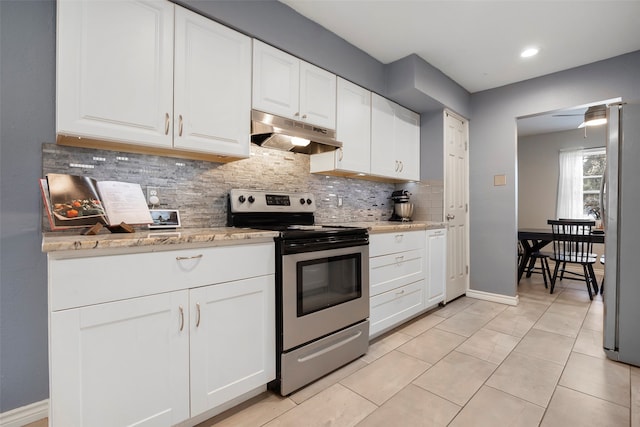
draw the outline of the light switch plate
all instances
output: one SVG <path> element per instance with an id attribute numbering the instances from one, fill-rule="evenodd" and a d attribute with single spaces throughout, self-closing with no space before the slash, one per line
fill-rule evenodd
<path id="1" fill-rule="evenodd" d="M 502 174 L 503 175 L 494 175 L 494 186 L 502 186 L 506 185 L 506 175 Z"/>

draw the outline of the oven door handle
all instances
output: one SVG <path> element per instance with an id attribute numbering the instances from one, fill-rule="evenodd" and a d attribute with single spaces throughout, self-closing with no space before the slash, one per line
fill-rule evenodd
<path id="1" fill-rule="evenodd" d="M 343 339 L 327 347 L 321 349 L 308 355 L 298 358 L 298 362 L 304 363 L 315 358 L 319 357 L 353 341 L 359 338 L 362 334 L 362 330 L 357 330 L 354 334 Z"/>

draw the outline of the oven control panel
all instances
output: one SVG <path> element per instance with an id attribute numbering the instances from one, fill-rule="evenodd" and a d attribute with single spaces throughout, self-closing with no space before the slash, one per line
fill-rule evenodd
<path id="1" fill-rule="evenodd" d="M 313 213 L 316 209 L 316 205 L 314 195 L 310 193 L 291 193 L 276 191 L 244 190 L 240 189 L 231 189 L 229 195 L 231 212 L 236 213 L 243 213 L 254 212 L 258 213 L 275 212 L 304 212 Z"/>

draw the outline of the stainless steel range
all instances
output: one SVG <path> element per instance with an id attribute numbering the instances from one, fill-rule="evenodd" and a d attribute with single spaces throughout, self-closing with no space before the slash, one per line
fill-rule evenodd
<path id="1" fill-rule="evenodd" d="M 231 190 L 229 194 L 228 221 L 229 226 L 276 230 L 280 232 L 276 240 L 276 320 L 277 378 L 269 386 L 283 395 L 287 395 L 364 354 L 368 349 L 369 321 L 369 264 L 368 231 L 363 228 L 314 225 L 314 214 L 316 205 L 314 195 L 306 193 L 287 193 L 275 191 Z"/>

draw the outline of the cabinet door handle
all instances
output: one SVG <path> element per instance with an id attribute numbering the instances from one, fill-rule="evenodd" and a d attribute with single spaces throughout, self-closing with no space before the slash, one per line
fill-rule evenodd
<path id="1" fill-rule="evenodd" d="M 399 165 L 397 159 L 395 162 L 395 172 L 398 172 Z"/>
<path id="2" fill-rule="evenodd" d="M 201 316 L 200 303 L 196 303 L 196 327 L 199 327 L 200 322 L 201 318 Z"/>
<path id="3" fill-rule="evenodd" d="M 404 167 L 403 162 L 401 161 L 399 161 L 400 168 L 399 172 L 402 172 Z"/>
<path id="4" fill-rule="evenodd" d="M 180 332 L 183 331 L 184 325 L 184 311 L 183 306 L 179 306 L 180 320 L 180 326 L 179 330 Z"/>
<path id="5" fill-rule="evenodd" d="M 300 115 L 299 111 L 298 113 L 297 111 L 294 115 L 295 117 L 299 117 Z"/>
<path id="6" fill-rule="evenodd" d="M 301 117 L 304 119 L 308 118 L 307 117 L 307 115 L 305 114 Z"/>
<path id="7" fill-rule="evenodd" d="M 342 161 L 343 159 L 343 149 L 341 148 L 338 149 L 339 155 L 339 161 Z"/>
<path id="8" fill-rule="evenodd" d="M 203 257 L 203 254 L 199 254 L 199 255 L 190 256 L 186 257 L 178 256 L 177 255 L 176 260 L 181 261 L 181 260 L 198 259 Z"/>
<path id="9" fill-rule="evenodd" d="M 170 119 L 169 113 L 166 113 L 165 116 L 165 135 L 168 135 L 169 131 Z"/>
<path id="10" fill-rule="evenodd" d="M 179 115 L 179 137 L 182 137 L 183 129 L 183 119 L 182 115 Z"/>

